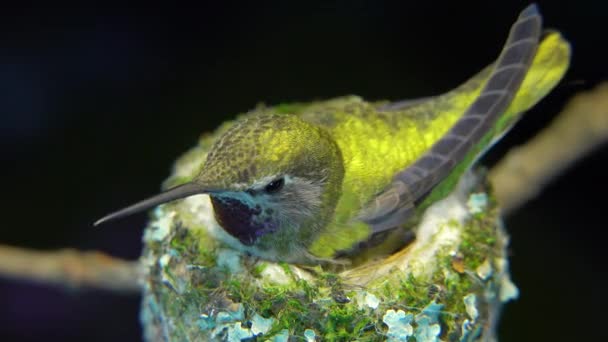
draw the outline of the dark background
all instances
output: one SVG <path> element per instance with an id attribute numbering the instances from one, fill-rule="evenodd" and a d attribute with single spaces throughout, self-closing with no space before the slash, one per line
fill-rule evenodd
<path id="1" fill-rule="evenodd" d="M 0 225 L 0 243 L 46 250 L 68 247 L 99 250 L 133 260 L 140 254 L 144 214 L 95 229 L 90 224 L 107 212 L 157 192 L 174 159 L 194 144 L 200 134 L 262 101 L 269 104 L 326 98 L 353 93 L 369 99 L 399 99 L 431 95 L 449 90 L 495 59 L 518 12 L 529 3 L 524 1 L 494 2 L 340 1 L 298 5 L 284 1 L 239 4 L 216 1 L 196 8 L 99 8 L 0 8 L 0 117 L 2 221 Z M 603 325 L 606 307 L 604 244 L 606 179 L 608 150 L 605 146 L 576 165 L 546 189 L 542 195 L 506 219 L 511 236 L 513 278 L 521 291 L 520 299 L 506 306 L 499 334 L 503 341 L 580 340 L 599 339 L 608 335 Z M 0 278 L 0 340 L 140 340 L 138 316 L 139 297 L 92 291 L 76 291 Z M 536 107 L 486 159 L 489 164 L 499 159 L 510 147 L 524 142 L 550 121 L 574 93 L 589 89 L 607 76 L 606 29 L 608 5 L 600 1 L 539 2 L 547 26 L 558 28 L 573 44 L 572 67 L 561 85 Z"/>

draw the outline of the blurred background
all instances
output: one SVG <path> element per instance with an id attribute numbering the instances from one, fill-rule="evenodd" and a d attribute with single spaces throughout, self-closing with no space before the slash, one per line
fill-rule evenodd
<path id="1" fill-rule="evenodd" d="M 509 28 L 528 1 L 485 2 L 359 1 L 308 2 L 298 5 L 283 1 L 266 1 L 244 4 L 217 1 L 196 8 L 166 7 L 126 8 L 0 7 L 0 128 L 2 191 L 2 222 L 0 226 L 0 243 L 43 250 L 73 247 L 84 250 L 99 250 L 121 258 L 136 259 L 141 251 L 141 236 L 146 217 L 142 214 L 95 229 L 90 224 L 103 214 L 157 192 L 174 159 L 195 144 L 200 134 L 262 102 L 269 104 L 329 98 L 353 93 L 369 99 L 404 99 L 438 94 L 453 88 L 491 62 L 498 55 Z M 506 307 L 500 329 L 501 341 L 584 340 L 607 338 L 603 310 L 607 307 L 604 253 L 605 203 L 608 147 L 604 146 L 562 175 L 537 198 L 505 220 L 511 236 L 511 270 L 522 295 Z M 99 291 L 67 289 L 0 278 L 0 341 L 76 340 L 99 341 L 141 340 L 138 314 L 140 297 Z M 546 26 L 558 28 L 573 45 L 572 67 L 559 87 L 527 114 L 518 126 L 484 159 L 491 166 L 511 147 L 521 144 L 549 123 L 573 94 L 589 89 L 608 76 L 605 23 L 608 19 L 608 3 L 600 1 L 555 2 L 539 1 Z"/>

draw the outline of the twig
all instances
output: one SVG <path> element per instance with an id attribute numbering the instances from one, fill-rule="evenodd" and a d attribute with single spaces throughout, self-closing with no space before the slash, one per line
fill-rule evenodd
<path id="1" fill-rule="evenodd" d="M 527 201 L 534 197 L 549 183 L 569 166 L 589 153 L 595 148 L 608 140 L 608 82 L 599 85 L 591 91 L 580 93 L 570 100 L 564 109 L 552 123 L 524 145 L 513 149 L 491 170 L 489 176 L 502 209 L 504 213 L 508 213 L 521 206 Z"/>
<path id="2" fill-rule="evenodd" d="M 139 267 L 137 261 L 129 261 L 109 256 L 100 252 L 83 252 L 72 249 L 66 249 L 55 251 L 45 252 L 0 245 L 0 276 L 4 276 L 41 282 L 41 283 L 62 285 L 76 288 L 91 287 L 120 292 L 140 292 L 139 275 Z"/>

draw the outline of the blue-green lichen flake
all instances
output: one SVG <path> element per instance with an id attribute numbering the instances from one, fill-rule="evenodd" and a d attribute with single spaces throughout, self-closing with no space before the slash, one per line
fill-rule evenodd
<path id="1" fill-rule="evenodd" d="M 152 221 L 153 223 L 149 228 L 145 230 L 144 235 L 144 241 L 162 241 L 168 236 L 171 231 L 171 228 L 173 224 L 173 215 L 168 215 L 163 212 L 162 206 L 158 206 L 154 211 L 155 218 L 157 219 Z"/>
<path id="2" fill-rule="evenodd" d="M 484 193 L 474 193 L 469 196 L 469 198 L 467 204 L 470 213 L 472 214 L 476 214 L 481 213 L 484 211 L 488 204 L 488 198 L 486 194 Z"/>
<path id="3" fill-rule="evenodd" d="M 519 295 L 519 291 L 516 285 L 513 283 L 508 275 L 504 275 L 501 280 L 500 292 L 499 296 L 501 301 L 504 302 L 515 299 L 517 299 Z"/>
<path id="4" fill-rule="evenodd" d="M 417 316 L 416 322 L 417 326 L 415 333 L 415 337 L 417 342 L 435 342 L 440 341 L 438 337 L 441 332 L 440 325 L 437 323 L 433 324 L 428 316 L 420 316 L 422 317 Z"/>
<path id="5" fill-rule="evenodd" d="M 430 323 L 433 324 L 438 323 L 439 315 L 442 311 L 443 307 L 443 304 L 439 304 L 435 302 L 432 302 L 426 306 L 421 312 L 421 313 L 416 316 L 416 321 L 423 318 L 423 316 L 429 317 L 428 318 Z"/>
<path id="6" fill-rule="evenodd" d="M 227 336 L 226 341 L 231 342 L 239 342 L 243 340 L 243 339 L 247 339 L 253 337 L 253 336 L 252 332 L 248 329 L 243 328 L 241 322 L 237 322 L 226 326 L 228 327 L 227 328 Z"/>
<path id="7" fill-rule="evenodd" d="M 215 320 L 211 317 L 205 314 L 201 314 L 203 315 L 200 315 L 197 323 L 200 329 L 204 331 L 209 330 L 215 328 Z"/>
<path id="8" fill-rule="evenodd" d="M 284 329 L 274 336 L 273 337 L 270 341 L 275 342 L 288 342 L 289 338 L 289 331 L 286 329 Z"/>
<path id="9" fill-rule="evenodd" d="M 243 305 L 239 304 L 235 310 L 219 312 L 215 318 L 215 327 L 212 334 L 213 339 L 222 337 L 222 340 L 231 341 L 241 341 L 242 339 L 249 338 L 254 336 L 250 329 L 242 327 L 242 322 L 244 319 L 245 314 Z M 203 321 L 199 320 L 199 325 L 202 329 L 204 326 Z M 203 315 L 200 317 L 204 319 Z"/>
<path id="10" fill-rule="evenodd" d="M 241 273 L 242 269 L 241 258 L 242 254 L 238 251 L 231 249 L 220 249 L 217 254 L 217 266 L 221 268 L 226 268 L 229 272 L 234 274 Z"/>
<path id="11" fill-rule="evenodd" d="M 316 334 L 314 330 L 310 329 L 306 329 L 304 332 L 304 336 L 306 340 L 306 342 L 315 342 L 316 340 Z"/>
<path id="12" fill-rule="evenodd" d="M 368 292 L 367 294 L 366 292 L 365 301 L 367 306 L 373 309 L 376 309 L 380 303 L 380 300 L 373 294 Z"/>
<path id="13" fill-rule="evenodd" d="M 462 334 L 460 340 L 460 342 L 465 342 L 472 341 L 476 340 L 478 336 L 480 336 L 482 330 L 482 326 L 477 326 L 472 322 L 467 319 L 465 319 L 462 324 L 461 328 Z"/>
<path id="14" fill-rule="evenodd" d="M 391 309 L 387 311 L 383 317 L 383 322 L 388 326 L 387 339 L 389 341 L 407 341 L 408 337 L 412 336 L 413 332 L 413 328 L 411 324 L 413 320 L 413 315 L 408 313 L 408 314 L 401 310 L 395 311 Z"/>
<path id="15" fill-rule="evenodd" d="M 476 295 L 471 293 L 471 294 L 466 295 L 463 299 L 465 306 L 466 311 L 470 318 L 474 321 L 477 319 L 479 313 L 477 308 L 476 305 Z"/>
<path id="16" fill-rule="evenodd" d="M 265 318 L 260 315 L 256 313 L 251 320 L 251 330 L 255 335 L 264 334 L 265 334 L 271 329 L 272 325 L 275 321 L 273 318 Z"/>
<path id="17" fill-rule="evenodd" d="M 216 317 L 216 322 L 217 324 L 221 324 L 239 321 L 243 321 L 244 319 L 244 308 L 242 304 L 238 304 L 238 308 L 236 310 L 232 311 L 223 311 L 218 313 Z"/>
<path id="18" fill-rule="evenodd" d="M 441 328 L 439 324 L 439 315 L 443 309 L 443 305 L 432 302 L 423 309 L 420 314 L 416 315 L 416 321 L 417 327 L 415 332 L 416 342 L 432 342 L 439 341 L 438 337 L 441 332 Z"/>

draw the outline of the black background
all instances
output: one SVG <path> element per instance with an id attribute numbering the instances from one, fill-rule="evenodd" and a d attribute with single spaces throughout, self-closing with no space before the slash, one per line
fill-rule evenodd
<path id="1" fill-rule="evenodd" d="M 133 260 L 140 254 L 144 214 L 93 230 L 90 223 L 109 211 L 157 192 L 174 159 L 194 144 L 200 134 L 260 102 L 308 101 L 355 93 L 369 99 L 401 99 L 431 95 L 449 90 L 495 59 L 512 23 L 528 1 L 494 2 L 346 1 L 294 3 L 283 1 L 242 4 L 218 1 L 197 7 L 93 8 L 42 7 L 0 9 L 0 135 L 2 168 L 0 243 L 46 250 L 68 247 L 99 250 Z M 520 299 L 507 305 L 499 332 L 503 341 L 586 340 L 606 337 L 603 312 L 606 308 L 604 246 L 606 180 L 608 149 L 604 146 L 565 173 L 537 198 L 506 220 L 511 236 L 511 264 L 514 280 L 521 290 Z M 138 318 L 139 297 L 84 290 L 76 291 L 0 278 L 0 340 L 141 340 Z M 599 1 L 543 1 L 539 4 L 547 26 L 558 28 L 573 44 L 572 66 L 563 83 L 525 117 L 485 160 L 491 165 L 511 147 L 523 143 L 551 120 L 574 93 L 589 89 L 607 76 L 606 27 L 608 5 Z"/>

